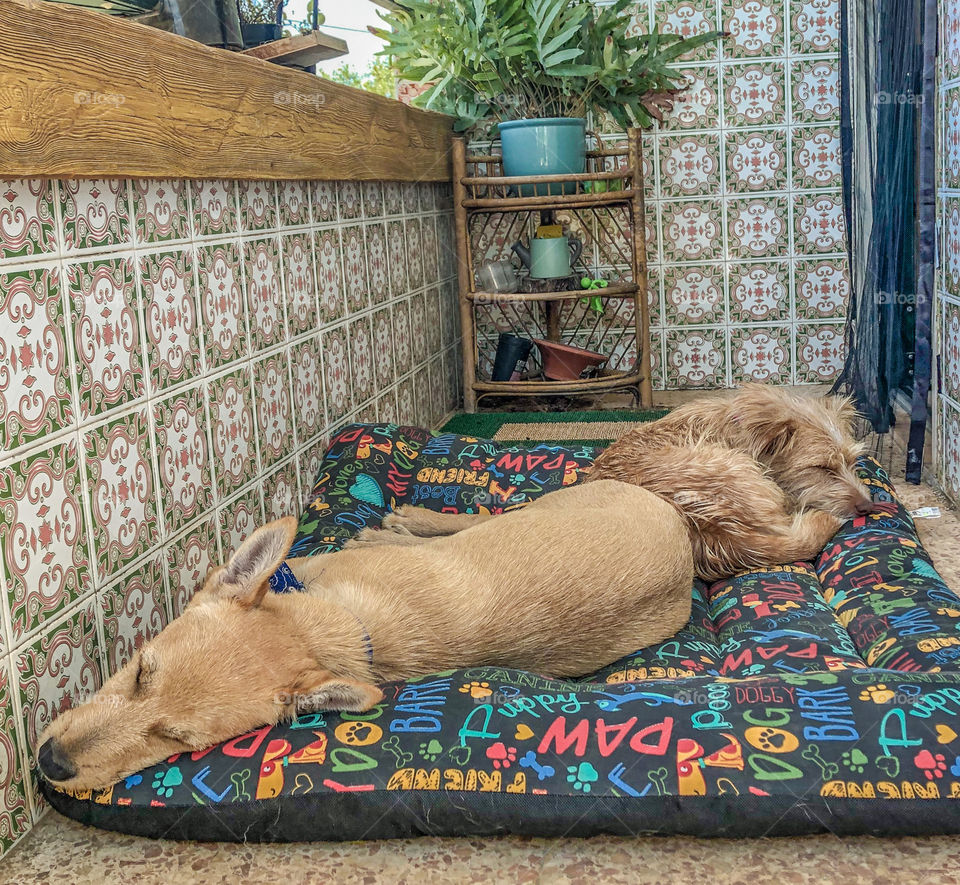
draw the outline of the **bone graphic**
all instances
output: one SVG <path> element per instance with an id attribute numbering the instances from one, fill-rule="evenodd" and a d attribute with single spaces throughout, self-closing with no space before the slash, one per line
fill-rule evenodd
<path id="1" fill-rule="evenodd" d="M 839 767 L 835 764 L 824 760 L 820 753 L 819 746 L 815 744 L 810 744 L 803 750 L 802 755 L 804 759 L 814 762 L 820 769 L 822 774 L 823 780 L 829 780 L 835 777 L 839 771 Z"/>
<path id="2" fill-rule="evenodd" d="M 666 795 L 667 791 L 666 780 L 668 773 L 667 768 L 661 767 L 648 773 L 648 778 L 657 790 L 659 795 Z"/>
<path id="3" fill-rule="evenodd" d="M 685 706 L 693 702 L 663 694 L 646 691 L 639 689 L 633 689 L 619 695 L 608 692 L 597 692 L 602 696 L 594 701 L 594 705 L 607 712 L 618 712 L 622 705 L 628 703 L 639 700 L 644 702 L 648 707 L 658 707 L 668 703 Z"/>
<path id="4" fill-rule="evenodd" d="M 232 773 L 231 777 L 231 781 L 237 792 L 237 800 L 250 800 L 251 797 L 247 791 L 247 782 L 251 773 L 250 769 L 244 769 L 241 771 Z"/>
<path id="5" fill-rule="evenodd" d="M 757 641 L 773 641 L 783 639 L 820 640 L 818 636 L 807 632 L 785 629 L 778 629 L 770 631 L 752 630 L 747 632 L 753 633 Z"/>
<path id="6" fill-rule="evenodd" d="M 552 766 L 546 765 L 541 765 L 537 760 L 534 751 L 530 750 L 519 760 L 519 765 L 524 768 L 529 768 L 536 772 L 538 777 L 538 781 L 542 781 L 556 773 Z"/>
<path id="7" fill-rule="evenodd" d="M 413 755 L 402 750 L 399 740 L 398 735 L 393 735 L 389 740 L 383 743 L 382 748 L 392 754 L 396 760 L 396 768 L 401 769 L 408 765 L 413 759 Z"/>

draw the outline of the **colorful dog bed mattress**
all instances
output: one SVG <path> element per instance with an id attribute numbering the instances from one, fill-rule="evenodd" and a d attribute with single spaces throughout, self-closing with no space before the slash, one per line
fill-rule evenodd
<path id="1" fill-rule="evenodd" d="M 69 817 L 109 829 L 150 836 L 227 840 L 315 840 L 507 833 L 550 835 L 669 833 L 752 836 L 819 832 L 888 834 L 960 832 L 960 712 L 960 601 L 940 579 L 879 463 L 865 459 L 860 472 L 878 505 L 876 513 L 848 522 L 815 562 L 780 565 L 695 589 L 690 625 L 670 641 L 627 657 L 580 681 L 559 681 L 498 667 L 473 668 L 385 686 L 386 701 L 364 715 L 309 714 L 286 726 L 262 728 L 205 751 L 173 757 L 102 792 L 72 795 L 46 787 L 48 802 Z M 596 452 L 541 446 L 530 450 L 502 449 L 490 442 L 406 427 L 352 425 L 333 439 L 293 552 L 300 555 L 338 550 L 349 537 L 403 501 L 441 510 L 498 512 L 581 479 Z"/>

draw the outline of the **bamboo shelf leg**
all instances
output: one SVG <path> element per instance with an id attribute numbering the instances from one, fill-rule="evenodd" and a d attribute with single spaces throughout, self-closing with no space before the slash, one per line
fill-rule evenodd
<path id="1" fill-rule="evenodd" d="M 642 136 L 640 128 L 631 128 L 628 134 L 629 163 L 634 173 L 632 208 L 634 280 L 638 287 L 635 317 L 636 346 L 642 372 L 640 384 L 640 399 L 642 408 L 649 409 L 653 405 L 649 324 L 648 281 L 646 243 L 645 210 L 642 153 Z"/>
<path id="2" fill-rule="evenodd" d="M 476 374 L 476 351 L 477 347 L 472 304 L 467 296 L 471 287 L 469 254 L 471 247 L 469 241 L 466 209 L 463 204 L 468 195 L 462 181 L 466 171 L 466 142 L 462 137 L 452 139 L 454 176 L 453 189 L 455 212 L 455 231 L 458 245 L 457 254 L 459 301 L 461 323 L 463 370 L 464 408 L 467 413 L 475 413 L 477 400 L 475 388 Z"/>

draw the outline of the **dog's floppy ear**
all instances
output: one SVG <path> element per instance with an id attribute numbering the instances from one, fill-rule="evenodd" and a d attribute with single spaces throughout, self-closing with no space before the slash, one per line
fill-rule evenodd
<path id="1" fill-rule="evenodd" d="M 793 441 L 794 435 L 800 427 L 800 420 L 794 416 L 778 414 L 772 411 L 760 410 L 752 404 L 732 411 L 729 419 L 737 426 L 742 445 L 755 457 L 762 456 L 772 457 L 781 454 Z"/>
<path id="2" fill-rule="evenodd" d="M 368 710 L 383 700 L 383 692 L 376 686 L 370 683 L 335 676 L 327 671 L 318 670 L 303 674 L 297 681 L 297 685 L 292 693 L 296 700 L 296 715 L 325 710 L 361 712 Z"/>
<path id="3" fill-rule="evenodd" d="M 269 588 L 268 580 L 284 560 L 294 540 L 298 523 L 296 517 L 284 517 L 255 530 L 239 547 L 207 586 L 219 598 L 232 598 L 246 606 L 257 606 Z"/>
<path id="4" fill-rule="evenodd" d="M 791 444 L 800 425 L 799 419 L 791 416 L 772 416 L 765 421 L 761 419 L 754 422 L 752 426 L 752 438 L 757 452 L 770 457 L 782 454 Z"/>

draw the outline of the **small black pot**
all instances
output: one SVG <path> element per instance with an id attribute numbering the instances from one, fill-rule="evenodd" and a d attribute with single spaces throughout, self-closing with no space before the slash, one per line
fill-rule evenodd
<path id="1" fill-rule="evenodd" d="M 283 37 L 283 30 L 282 25 L 274 23 L 242 23 L 241 28 L 243 37 L 244 47 L 248 49 L 257 46 L 280 39 Z"/>
<path id="2" fill-rule="evenodd" d="M 520 372 L 528 359 L 532 346 L 532 341 L 507 333 L 501 333 L 499 337 L 491 379 L 493 381 L 510 381 L 514 372 Z"/>

